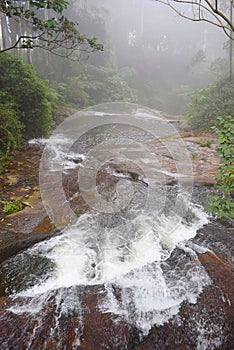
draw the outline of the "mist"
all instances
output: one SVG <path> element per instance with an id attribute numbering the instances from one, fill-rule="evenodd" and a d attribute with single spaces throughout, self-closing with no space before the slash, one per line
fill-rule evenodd
<path id="1" fill-rule="evenodd" d="M 84 108 L 101 103 L 119 101 L 134 102 L 153 109 L 177 115 L 185 115 L 191 93 L 195 90 L 203 88 L 228 76 L 228 38 L 222 29 L 209 23 L 203 22 L 194 22 L 183 18 L 167 6 L 154 0 L 85 0 L 81 1 L 71 1 L 65 15 L 73 21 L 79 23 L 78 30 L 87 37 L 95 37 L 98 43 L 103 44 L 103 50 L 89 53 L 80 51 L 75 61 L 51 56 L 49 65 L 45 65 L 45 54 L 38 51 L 34 56 L 33 63 L 40 77 L 49 80 L 59 93 L 64 96 L 65 102 L 80 108 Z M 191 4 L 186 10 L 191 9 Z"/>
<path id="2" fill-rule="evenodd" d="M 156 109 L 165 109 L 171 113 L 183 113 L 189 92 L 196 88 L 202 88 L 219 77 L 227 67 L 225 60 L 227 53 L 223 48 L 227 39 L 222 30 L 208 23 L 200 22 L 192 22 L 181 17 L 168 7 L 151 0 L 138 0 L 102 1 L 90 0 L 79 3 L 79 11 L 86 11 L 95 13 L 95 18 L 99 18 L 105 28 L 100 34 L 100 22 L 98 31 L 94 24 L 88 27 L 84 25 L 83 20 L 79 18 L 81 32 L 85 29 L 85 33 L 93 35 L 104 42 L 104 52 L 93 53 L 88 62 L 96 65 L 100 64 L 100 57 L 111 55 L 111 64 L 116 66 L 121 77 L 126 80 L 130 87 L 136 90 L 138 102 Z"/>

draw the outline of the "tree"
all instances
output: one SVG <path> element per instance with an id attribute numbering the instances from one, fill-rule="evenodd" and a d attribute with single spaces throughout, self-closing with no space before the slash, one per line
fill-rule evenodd
<path id="1" fill-rule="evenodd" d="M 176 12 L 180 16 L 187 19 L 197 22 L 202 21 L 210 23 L 218 27 L 222 28 L 225 34 L 229 39 L 229 78 L 232 79 L 233 71 L 233 49 L 234 31 L 233 14 L 234 0 L 222 1 L 224 0 L 154 0 L 168 6 Z"/>
<path id="2" fill-rule="evenodd" d="M 201 130 L 207 130 L 212 127 L 216 125 L 218 121 L 217 116 L 225 117 L 227 115 L 233 115 L 234 107 L 234 102 L 233 98 L 234 90 L 234 82 L 229 80 L 223 80 L 213 84 L 209 85 L 205 88 L 198 90 L 194 91 L 191 96 L 189 106 L 188 104 L 187 116 L 190 120 L 190 124 L 194 129 Z"/>
<path id="3" fill-rule="evenodd" d="M 221 0 L 154 0 L 168 6 L 174 10 L 177 14 L 187 19 L 194 21 L 204 21 L 215 25 L 223 29 L 225 33 L 230 39 L 234 39 L 233 35 L 234 31 L 234 25 L 232 19 L 233 0 L 229 0 L 229 9 L 223 1 Z"/>
<path id="4" fill-rule="evenodd" d="M 97 40 L 94 36 L 89 38 L 79 32 L 78 27 L 78 23 L 69 20 L 63 13 L 69 3 L 67 0 L 42 0 L 22 1 L 4 0 L 0 2 L 1 28 L 2 39 L 0 52 L 12 50 L 26 49 L 31 50 L 36 47 L 46 50 L 54 54 L 64 57 L 71 57 L 74 52 L 79 52 L 84 51 L 88 53 L 97 50 L 103 50 L 103 46 L 97 42 Z"/>

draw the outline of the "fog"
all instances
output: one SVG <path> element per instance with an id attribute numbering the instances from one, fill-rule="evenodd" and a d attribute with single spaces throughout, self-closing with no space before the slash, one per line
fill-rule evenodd
<path id="1" fill-rule="evenodd" d="M 176 88 L 178 98 L 172 101 L 173 109 L 169 106 L 171 102 L 165 104 L 171 112 L 180 112 L 180 104 L 184 104 L 185 95 L 192 89 L 203 87 L 218 77 L 225 68 L 226 63 L 224 59 L 227 53 L 223 48 L 227 38 L 221 29 L 204 22 L 192 22 L 181 17 L 165 5 L 152 0 L 108 0 L 102 1 L 90 0 L 81 2 L 79 7 L 90 11 L 94 11 L 104 20 L 108 38 L 105 43 L 105 50 L 111 50 L 115 56 L 116 63 L 120 72 L 130 85 L 139 91 L 140 102 L 159 108 L 163 106 L 165 98 L 170 100 L 170 96 Z M 107 53 L 98 53 L 91 58 L 93 63 L 99 56 Z M 90 34 L 97 36 L 94 27 Z M 156 99 L 155 94 L 163 95 Z M 154 97 L 151 91 L 155 92 Z M 162 94 L 162 90 L 167 93 Z M 174 105 L 178 104 L 178 108 Z"/>
<path id="2" fill-rule="evenodd" d="M 88 63 L 96 66 L 104 65 L 115 67 L 120 75 L 128 84 L 131 88 L 136 90 L 139 103 L 155 108 L 167 110 L 172 113 L 182 113 L 186 104 L 188 94 L 196 88 L 201 88 L 224 75 L 227 69 L 227 61 L 228 51 L 223 48 L 228 38 L 220 28 L 205 22 L 192 22 L 181 17 L 168 7 L 153 0 L 84 0 L 79 3 L 75 1 L 71 2 L 72 10 L 68 15 L 80 23 L 80 31 L 98 38 L 104 45 L 104 52 L 93 53 L 90 57 Z M 92 20 L 86 18 L 87 13 L 92 14 Z M 187 6 L 187 12 L 191 7 Z"/>

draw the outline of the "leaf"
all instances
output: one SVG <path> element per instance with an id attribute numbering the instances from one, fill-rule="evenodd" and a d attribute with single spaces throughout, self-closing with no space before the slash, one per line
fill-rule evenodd
<path id="1" fill-rule="evenodd" d="M 27 206 L 31 208 L 33 208 L 33 206 L 29 203 L 25 201 L 20 202 L 23 204 L 21 205 Z"/>

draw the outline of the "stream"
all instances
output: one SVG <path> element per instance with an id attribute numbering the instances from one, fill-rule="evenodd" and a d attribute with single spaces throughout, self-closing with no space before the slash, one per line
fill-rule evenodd
<path id="1" fill-rule="evenodd" d="M 111 345 L 105 339 L 95 349 L 138 349 L 132 345 L 123 345 L 119 339 L 118 325 L 123 324 L 134 331 L 139 342 L 147 336 L 153 328 L 162 326 L 178 316 L 182 306 L 196 304 L 202 292 L 214 283 L 197 256 L 212 250 L 208 243 L 196 241 L 197 232 L 211 221 L 200 203 L 193 195 L 193 185 L 191 179 L 191 162 L 184 143 L 179 139 L 176 129 L 147 110 L 130 107 L 126 110 L 122 107 L 116 113 L 117 106 L 105 106 L 92 110 L 88 110 L 68 120 L 58 127 L 49 140 L 35 140 L 29 141 L 44 148 L 40 170 L 40 188 L 43 202 L 49 216 L 60 232 L 48 240 L 41 242 L 9 259 L 1 265 L 1 282 L 4 286 L 5 310 L 0 315 L 1 323 L 9 328 L 16 319 L 18 327 L 13 326 L 10 335 L 1 338 L 1 349 L 92 349 L 85 342 L 88 313 L 97 313 L 102 317 L 109 317 L 117 328 L 112 334 Z M 223 338 L 221 332 L 219 339 L 216 334 L 208 340 L 204 327 L 196 341 L 196 349 L 221 349 Z M 90 209 L 84 213 L 78 213 L 76 201 L 79 196 L 83 197 Z M 93 307 L 92 295 L 97 299 Z M 221 321 L 217 319 L 217 328 Z"/>

